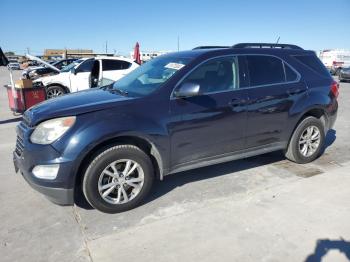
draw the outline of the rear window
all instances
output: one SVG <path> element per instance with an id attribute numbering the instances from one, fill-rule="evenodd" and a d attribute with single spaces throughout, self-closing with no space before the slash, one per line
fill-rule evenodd
<path id="1" fill-rule="evenodd" d="M 319 59 L 314 55 L 298 55 L 293 57 L 299 61 L 299 62 L 306 66 L 310 69 L 319 74 L 323 76 L 325 76 L 329 77 L 329 75 L 330 75 L 328 71 Z"/>
<path id="2" fill-rule="evenodd" d="M 250 56 L 246 56 L 249 73 L 250 81 L 250 86 L 267 85 L 271 84 L 275 84 L 285 82 L 285 76 L 283 62 L 279 59 L 275 57 L 269 56 L 248 55 Z"/>

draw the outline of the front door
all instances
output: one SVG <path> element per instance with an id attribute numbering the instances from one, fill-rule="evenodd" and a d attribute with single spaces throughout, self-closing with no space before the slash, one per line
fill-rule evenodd
<path id="1" fill-rule="evenodd" d="M 91 87 L 91 74 L 94 64 L 95 59 L 87 59 L 78 66 L 75 70 L 75 72 L 71 72 L 70 75 L 70 85 L 71 92 L 75 92 L 83 90 L 88 89 Z"/>
<path id="2" fill-rule="evenodd" d="M 185 83 L 195 83 L 200 85 L 200 94 L 194 97 L 182 98 L 171 97 L 170 108 L 171 113 L 177 121 L 173 122 L 170 128 L 171 132 L 171 165 L 173 169 L 184 164 L 222 156 L 244 148 L 244 143 L 246 120 L 246 113 L 245 102 L 247 98 L 247 89 L 239 90 L 239 78 L 237 58 L 232 56 L 226 56 L 209 60 L 192 71 L 178 86 L 180 86 Z"/>

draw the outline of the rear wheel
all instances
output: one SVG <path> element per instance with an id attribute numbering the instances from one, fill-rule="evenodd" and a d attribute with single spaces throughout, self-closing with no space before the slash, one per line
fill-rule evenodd
<path id="1" fill-rule="evenodd" d="M 316 159 L 319 155 L 321 151 L 324 144 L 325 136 L 323 123 L 320 119 L 310 116 L 303 119 L 294 132 L 288 146 L 285 156 L 290 160 L 294 162 L 302 164 L 304 163 L 308 163 Z"/>
<path id="2" fill-rule="evenodd" d="M 60 86 L 49 86 L 46 91 L 47 93 L 47 98 L 49 99 L 64 95 L 66 92 L 64 88 Z"/>
<path id="3" fill-rule="evenodd" d="M 154 176 L 153 168 L 151 160 L 147 154 L 137 147 L 132 145 L 118 145 L 107 149 L 94 158 L 85 173 L 83 181 L 83 192 L 88 202 L 95 208 L 103 212 L 110 213 L 116 213 L 125 211 L 136 207 L 146 196 L 152 187 Z"/>

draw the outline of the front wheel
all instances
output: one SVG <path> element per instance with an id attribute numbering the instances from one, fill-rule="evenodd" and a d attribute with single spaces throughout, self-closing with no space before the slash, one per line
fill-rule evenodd
<path id="1" fill-rule="evenodd" d="M 49 99 L 64 95 L 66 93 L 64 89 L 60 86 L 49 86 L 46 91 L 47 93 L 47 98 Z"/>
<path id="2" fill-rule="evenodd" d="M 152 186 L 154 177 L 153 167 L 150 157 L 143 151 L 137 147 L 132 145 L 116 145 L 105 150 L 93 159 L 86 171 L 83 180 L 83 192 L 87 200 L 92 206 L 100 211 L 108 213 L 117 213 L 132 209 L 138 205 L 146 196 L 149 192 Z"/>
<path id="3" fill-rule="evenodd" d="M 311 162 L 316 159 L 319 155 L 321 151 L 324 144 L 325 136 L 324 127 L 322 121 L 319 119 L 311 116 L 304 118 L 295 130 L 289 143 L 285 156 L 290 160 L 294 162 L 302 164 Z"/>

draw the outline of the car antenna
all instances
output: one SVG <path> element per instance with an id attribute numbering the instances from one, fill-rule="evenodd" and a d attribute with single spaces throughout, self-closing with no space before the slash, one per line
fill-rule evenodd
<path id="1" fill-rule="evenodd" d="M 279 35 L 276 42 L 277 45 L 279 43 L 280 37 Z"/>

